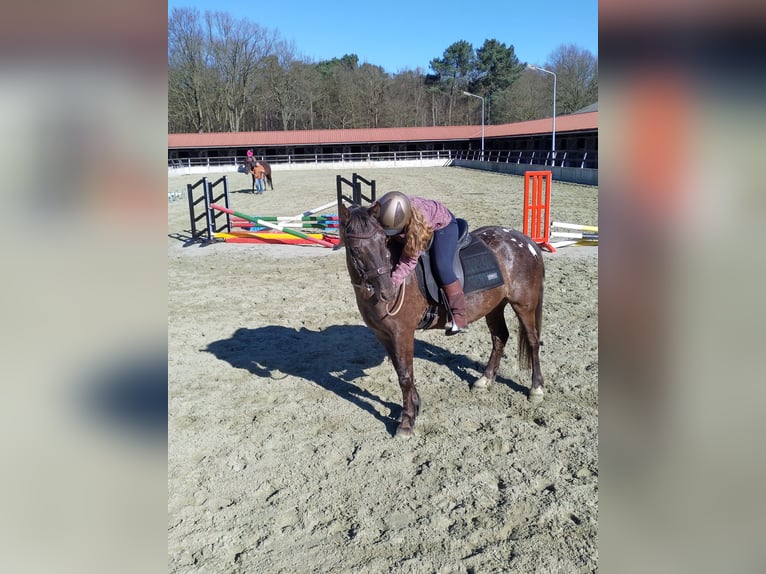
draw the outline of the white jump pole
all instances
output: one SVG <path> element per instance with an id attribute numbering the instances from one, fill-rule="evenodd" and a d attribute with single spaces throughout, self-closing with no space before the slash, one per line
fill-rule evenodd
<path id="1" fill-rule="evenodd" d="M 324 205 L 308 211 L 302 213 L 295 216 L 297 218 L 308 216 L 337 205 L 337 201 L 333 201 Z"/>
<path id="2" fill-rule="evenodd" d="M 556 227 L 575 230 L 595 232 L 598 233 L 598 226 L 592 226 L 576 224 L 569 223 L 555 222 L 551 222 L 551 228 Z"/>
<path id="3" fill-rule="evenodd" d="M 568 232 L 551 232 L 550 237 L 562 238 L 569 239 L 581 239 L 598 240 L 598 233 L 590 233 Z"/>

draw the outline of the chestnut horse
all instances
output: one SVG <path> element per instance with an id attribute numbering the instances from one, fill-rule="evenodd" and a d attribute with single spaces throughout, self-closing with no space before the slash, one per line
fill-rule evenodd
<path id="1" fill-rule="evenodd" d="M 272 179 L 272 172 L 271 167 L 269 163 L 263 160 L 257 160 L 251 156 L 245 158 L 245 168 L 247 172 L 251 174 L 252 178 L 252 191 L 256 190 L 255 189 L 255 177 L 254 170 L 256 162 L 261 164 L 264 168 L 265 172 L 265 178 L 269 185 L 272 191 L 274 189 Z"/>
<path id="2" fill-rule="evenodd" d="M 394 263 L 388 244 L 388 239 L 378 221 L 380 206 L 376 201 L 370 208 L 354 205 L 349 208 L 340 204 L 340 235 L 346 248 L 346 263 L 362 318 L 385 349 L 397 373 L 403 399 L 401 418 L 396 432 L 397 436 L 412 436 L 420 404 L 413 373 L 414 335 L 430 304 L 419 288 L 416 273 L 412 272 L 398 289 L 393 286 L 391 272 Z M 518 358 L 520 367 L 533 370 L 530 397 L 543 397 L 543 381 L 539 361 L 539 352 L 543 302 L 544 262 L 541 250 L 530 238 L 517 230 L 501 227 L 481 227 L 471 234 L 487 245 L 498 261 L 503 278 L 503 285 L 482 291 L 466 294 L 468 323 L 484 317 L 491 335 L 492 351 L 482 377 L 474 383 L 473 388 L 486 388 L 494 381 L 509 333 L 504 316 L 504 309 L 509 303 L 518 318 Z M 448 309 L 440 303 L 436 317 L 426 328 L 444 328 L 448 317 Z"/>

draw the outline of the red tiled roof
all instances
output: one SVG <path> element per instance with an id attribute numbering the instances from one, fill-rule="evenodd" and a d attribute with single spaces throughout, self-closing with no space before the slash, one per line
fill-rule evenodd
<path id="1" fill-rule="evenodd" d="M 421 127 L 364 129 L 306 130 L 246 132 L 203 133 L 168 134 L 168 149 L 188 148 L 245 147 L 285 146 L 292 145 L 355 144 L 391 142 L 439 141 L 474 139 L 481 137 L 481 126 Z M 485 138 L 543 134 L 551 131 L 551 118 L 507 124 L 485 126 Z M 556 133 L 598 129 L 598 111 L 556 117 Z"/>

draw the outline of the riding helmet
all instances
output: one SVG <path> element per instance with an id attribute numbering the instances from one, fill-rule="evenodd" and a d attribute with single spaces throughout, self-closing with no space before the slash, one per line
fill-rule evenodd
<path id="1" fill-rule="evenodd" d="M 396 235 L 400 233 L 409 222 L 411 215 L 411 205 L 407 196 L 401 192 L 395 191 L 387 193 L 380 198 L 380 213 L 378 219 L 387 235 Z"/>

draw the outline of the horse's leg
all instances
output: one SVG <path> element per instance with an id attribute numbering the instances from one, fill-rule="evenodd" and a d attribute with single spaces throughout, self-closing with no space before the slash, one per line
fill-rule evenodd
<path id="1" fill-rule="evenodd" d="M 509 337 L 509 333 L 504 315 L 504 310 L 507 303 L 503 302 L 486 315 L 485 319 L 491 334 L 492 342 L 492 351 L 483 375 L 481 378 L 474 382 L 472 389 L 478 389 L 488 388 L 494 381 L 503 353 L 504 348 Z"/>
<path id="2" fill-rule="evenodd" d="M 408 337 L 396 337 L 388 339 L 382 341 L 392 361 L 397 374 L 402 394 L 402 410 L 401 419 L 396 431 L 396 436 L 412 436 L 414 429 L 415 421 L 420 409 L 420 399 L 414 381 L 413 361 L 414 349 L 414 332 Z"/>
<path id="3" fill-rule="evenodd" d="M 535 307 L 519 304 L 511 304 L 520 321 L 518 347 L 520 366 L 532 367 L 532 385 L 529 394 L 530 398 L 536 397 L 543 398 L 543 378 L 539 362 L 539 348 L 540 344 L 538 327 L 542 304 L 541 299 Z"/>
<path id="4" fill-rule="evenodd" d="M 251 194 L 255 192 L 255 183 L 256 179 L 255 174 L 251 172 L 252 180 Z"/>

